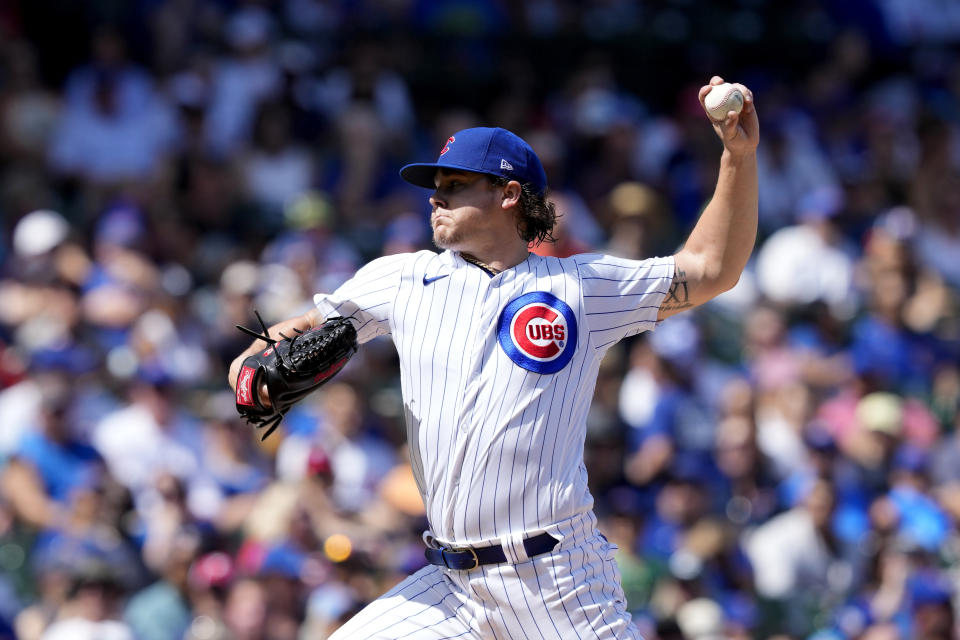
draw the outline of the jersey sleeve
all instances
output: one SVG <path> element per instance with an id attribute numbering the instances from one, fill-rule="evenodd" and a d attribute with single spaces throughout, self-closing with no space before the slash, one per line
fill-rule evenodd
<path id="1" fill-rule="evenodd" d="M 626 337 L 655 327 L 660 306 L 669 289 L 674 276 L 674 256 L 647 259 L 641 261 L 624 259 L 600 254 L 583 254 L 575 257 L 581 283 L 585 320 L 589 333 L 590 342 L 597 348 L 605 348 Z"/>
<path id="2" fill-rule="evenodd" d="M 400 254 L 379 258 L 362 267 L 354 276 L 330 294 L 315 294 L 314 303 L 325 319 L 335 316 L 354 317 L 358 335 L 358 341 L 362 344 L 382 335 L 387 335 L 391 333 L 390 321 L 401 280 L 402 271 L 413 254 Z"/>

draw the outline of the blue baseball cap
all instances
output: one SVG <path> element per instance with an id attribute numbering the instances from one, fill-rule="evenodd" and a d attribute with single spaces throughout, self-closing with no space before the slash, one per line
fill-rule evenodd
<path id="1" fill-rule="evenodd" d="M 541 195 L 545 193 L 547 185 L 546 174 L 538 157 L 528 143 L 508 130 L 501 128 L 474 127 L 460 131 L 448 138 L 435 163 L 415 163 L 404 166 L 399 173 L 403 179 L 414 185 L 432 190 L 436 188 L 434 180 L 437 169 L 443 168 L 481 173 L 516 180 L 522 184 L 529 184 L 535 192 Z"/>

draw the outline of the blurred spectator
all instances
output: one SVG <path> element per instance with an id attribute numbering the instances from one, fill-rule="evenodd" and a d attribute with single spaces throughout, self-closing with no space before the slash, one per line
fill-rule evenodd
<path id="1" fill-rule="evenodd" d="M 201 470 L 193 482 L 195 496 L 192 504 L 195 514 L 211 521 L 219 529 L 229 531 L 237 528 L 247 516 L 257 494 L 268 484 L 270 477 L 267 458 L 253 445 L 247 426 L 232 415 L 227 419 L 214 418 L 205 421 L 202 428 L 203 446 L 201 454 Z M 222 410 L 233 411 L 233 406 L 222 406 L 227 398 L 221 396 L 210 403 L 220 401 Z M 232 396 L 228 396 L 231 405 L 233 401 Z"/>
<path id="2" fill-rule="evenodd" d="M 838 188 L 821 188 L 800 197 L 796 210 L 799 225 L 782 227 L 771 235 L 757 254 L 756 265 L 757 279 L 761 292 L 773 302 L 789 306 L 800 306 L 819 301 L 826 302 L 833 314 L 848 320 L 855 312 L 854 270 L 856 253 L 831 220 L 843 208 L 842 193 Z"/>
<path id="3" fill-rule="evenodd" d="M 70 410 L 75 398 L 70 392 L 67 380 L 62 376 L 46 377 L 41 391 L 41 404 L 36 429 L 26 432 L 0 477 L 0 489 L 19 517 L 35 527 L 60 527 L 67 516 L 68 503 L 74 490 L 97 482 L 99 477 L 106 471 L 103 459 L 97 451 L 83 440 L 72 422 Z"/>
<path id="4" fill-rule="evenodd" d="M 285 268 L 287 276 L 293 276 L 294 280 L 289 286 L 298 288 L 294 291 L 272 290 L 281 288 L 284 279 L 275 268 L 269 275 L 262 273 L 263 286 L 258 292 L 264 298 L 269 297 L 271 309 L 276 304 L 286 304 L 296 308 L 303 307 L 316 291 L 333 290 L 341 284 L 353 273 L 360 261 L 359 249 L 336 232 L 333 205 L 328 195 L 321 192 L 308 192 L 287 205 L 285 212 L 285 229 L 264 247 L 260 262 Z M 277 309 L 276 314 L 281 315 L 287 312 Z M 263 305 L 265 301 L 257 303 Z"/>
<path id="5" fill-rule="evenodd" d="M 595 213 L 590 210 L 580 193 L 568 187 L 565 162 L 568 153 L 566 143 L 556 131 L 545 129 L 535 129 L 525 136 L 541 160 L 546 173 L 551 176 L 550 199 L 555 203 L 558 216 L 557 220 L 559 229 L 555 232 L 564 238 L 555 244 L 544 243 L 532 248 L 533 252 L 545 255 L 568 255 L 576 251 L 585 252 L 598 248 L 601 244 L 605 234 L 596 219 Z"/>
<path id="6" fill-rule="evenodd" d="M 877 5 L 884 19 L 886 27 L 894 40 L 901 44 L 915 44 L 923 42 L 943 42 L 956 41 L 960 36 L 960 12 L 952 8 L 935 17 L 928 12 L 939 5 L 933 0 L 913 3 L 900 0 L 881 3 Z"/>
<path id="7" fill-rule="evenodd" d="M 371 105 L 377 118 L 383 125 L 385 134 L 395 143 L 404 141 L 405 134 L 414 123 L 414 111 L 408 88 L 404 78 L 389 68 L 388 63 L 397 63 L 388 59 L 389 51 L 378 42 L 361 40 L 351 43 L 345 57 L 346 64 L 331 69 L 316 85 L 316 101 L 321 112 L 331 121 L 336 121 L 360 105 Z"/>
<path id="8" fill-rule="evenodd" d="M 111 473 L 118 482 L 130 490 L 140 511 L 145 514 L 156 500 L 162 497 L 156 489 L 156 483 L 161 474 L 168 474 L 180 482 L 189 482 L 197 472 L 199 461 L 197 451 L 200 444 L 196 436 L 196 422 L 174 404 L 174 389 L 169 380 L 138 379 L 131 382 L 129 389 L 129 403 L 106 416 L 96 425 L 92 437 L 93 445 L 106 461 Z"/>
<path id="9" fill-rule="evenodd" d="M 377 224 L 381 222 L 383 213 L 375 204 L 384 188 L 384 183 L 395 180 L 392 172 L 388 175 L 386 163 L 391 147 L 386 125 L 372 105 L 361 102 L 350 109 L 342 112 L 333 123 L 334 140 L 336 156 L 328 170 L 325 186 L 329 185 L 338 211 L 353 233 L 362 230 L 375 237 L 377 233 Z"/>
<path id="10" fill-rule="evenodd" d="M 606 249 L 613 255 L 630 259 L 640 259 L 657 255 L 666 255 L 674 249 L 675 231 L 673 222 L 667 214 L 660 196 L 652 188 L 640 183 L 632 182 L 618 184 L 610 193 L 609 199 L 613 223 L 609 242 Z"/>
<path id="11" fill-rule="evenodd" d="M 224 607 L 228 590 L 230 586 L 236 578 L 236 564 L 233 558 L 223 551 L 214 551 L 196 557 L 189 567 L 187 578 L 187 600 L 192 618 L 189 629 L 183 638 L 191 640 L 201 640 L 206 637 L 215 640 L 225 640 L 229 637 L 224 618 Z"/>
<path id="12" fill-rule="evenodd" d="M 362 400 L 354 387 L 344 382 L 335 382 L 325 387 L 322 392 L 321 419 L 318 432 L 313 436 L 329 456 L 333 477 L 333 483 L 330 489 L 332 497 L 339 510 L 351 513 L 361 512 L 369 506 L 375 497 L 378 484 L 395 463 L 395 455 L 391 448 L 369 431 L 370 425 L 366 424 L 367 415 Z M 303 449 L 305 442 L 297 443 L 292 439 L 284 445 L 290 448 L 288 452 L 280 451 L 279 464 L 308 456 L 309 449 Z M 283 477 L 302 477 L 306 467 L 297 463 L 296 467 L 279 468 L 278 473 Z M 298 454 L 295 448 L 301 448 Z"/>
<path id="13" fill-rule="evenodd" d="M 811 397 L 809 388 L 805 383 L 804 367 L 807 357 L 806 352 L 789 343 L 785 315 L 775 308 L 758 304 L 749 313 L 744 329 L 743 356 L 751 377 L 757 427 L 757 441 L 761 451 L 772 461 L 776 473 L 781 477 L 795 469 L 802 461 L 803 451 L 800 431 L 809 418 Z"/>
<path id="14" fill-rule="evenodd" d="M 642 526 L 642 518 L 631 508 L 626 508 L 623 513 L 616 512 L 600 519 L 600 528 L 605 532 L 611 543 L 617 546 L 616 562 L 621 573 L 621 577 L 628 605 L 636 615 L 649 600 L 657 578 L 656 569 L 636 549 Z"/>
<path id="15" fill-rule="evenodd" d="M 758 595 L 770 602 L 766 624 L 797 634 L 809 633 L 813 610 L 829 610 L 850 586 L 853 574 L 831 527 L 831 519 L 835 505 L 834 490 L 830 484 L 822 480 L 815 482 L 800 505 L 771 519 L 746 536 L 745 549 L 753 567 Z M 785 616 L 780 624 L 776 622 L 775 616 Z"/>
<path id="16" fill-rule="evenodd" d="M 32 164 L 40 164 L 45 156 L 45 150 L 51 134 L 60 117 L 61 105 L 60 97 L 45 87 L 39 73 L 37 55 L 31 43 L 25 40 L 14 40 L 6 44 L 3 60 L 6 83 L 0 94 L 0 148 L 10 157 L 15 157 L 22 162 L 28 161 Z"/>
<path id="17" fill-rule="evenodd" d="M 40 638 L 43 640 L 131 640 L 135 637 L 131 628 L 125 623 L 121 621 L 119 607 L 123 591 L 107 567 L 92 566 L 83 568 L 73 579 L 69 596 L 61 608 L 60 619 L 50 625 Z"/>
<path id="18" fill-rule="evenodd" d="M 934 554 L 946 541 L 950 526 L 947 515 L 931 496 L 927 494 L 930 488 L 927 469 L 929 456 L 926 452 L 914 446 L 907 444 L 900 447 L 894 454 L 890 476 L 891 488 L 886 497 L 897 521 L 896 533 L 902 544 L 912 547 L 917 547 Z"/>
<path id="19" fill-rule="evenodd" d="M 602 53 L 593 51 L 570 76 L 565 90 L 568 94 L 554 105 L 559 111 L 556 117 L 564 119 L 572 137 L 571 152 L 592 160 L 582 167 L 579 173 L 570 175 L 572 185 L 585 201 L 588 208 L 600 216 L 599 223 L 608 227 L 611 220 L 601 217 L 606 210 L 603 204 L 611 189 L 619 183 L 633 179 L 633 157 L 637 131 L 637 122 L 642 112 L 642 107 L 637 97 L 623 90 L 616 78 L 611 60 Z"/>
<path id="20" fill-rule="evenodd" d="M 157 293 L 160 285 L 159 267 L 151 261 L 144 251 L 149 235 L 143 209 L 132 202 L 120 200 L 109 205 L 99 218 L 93 240 L 92 263 L 82 284 L 81 306 L 86 322 L 99 330 L 99 337 L 107 348 L 121 346 L 115 343 L 122 339 L 126 331 L 147 308 L 150 297 Z"/>
<path id="21" fill-rule="evenodd" d="M 95 356 L 75 342 L 73 334 L 83 317 L 74 289 L 89 273 L 89 259 L 77 241 L 72 238 L 68 221 L 56 211 L 40 209 L 30 212 L 18 221 L 13 230 L 13 255 L 6 262 L 0 286 L 1 311 L 0 321 L 12 327 L 11 340 L 36 370 L 57 367 L 69 369 L 77 373 L 95 367 Z M 16 436 L 17 422 L 13 421 L 8 432 L 12 440 Z"/>
<path id="22" fill-rule="evenodd" d="M 184 532 L 189 530 L 191 520 L 186 503 L 186 497 L 183 483 L 169 473 L 159 472 L 152 484 L 149 499 L 140 509 L 142 531 L 138 532 L 142 540 L 141 553 L 144 562 L 149 569 L 158 574 L 163 571 L 177 547 L 183 543 Z"/>
<path id="23" fill-rule="evenodd" d="M 94 58 L 91 64 L 76 71 L 68 81 L 65 93 L 66 101 L 62 119 L 55 134 L 50 151 L 50 163 L 56 171 L 68 178 L 81 178 L 95 184 L 108 184 L 134 179 L 145 179 L 160 168 L 160 163 L 173 148 L 174 124 L 172 112 L 153 86 L 152 78 L 142 69 L 127 63 L 124 44 L 119 32 L 106 28 L 95 34 L 92 46 Z"/>
<path id="24" fill-rule="evenodd" d="M 207 108 L 205 129 L 211 152 L 220 157 L 226 157 L 241 149 L 253 130 L 257 110 L 260 103 L 276 96 L 280 89 L 281 71 L 271 58 L 272 37 L 274 30 L 273 19 L 264 8 L 250 4 L 238 10 L 225 21 L 222 35 L 230 50 L 214 66 L 210 81 L 210 100 Z"/>
<path id="25" fill-rule="evenodd" d="M 402 213 L 394 218 L 386 230 L 384 241 L 384 255 L 390 255 L 402 253 L 411 253 L 426 248 L 429 244 L 429 237 L 430 229 L 429 225 L 421 216 L 414 213 Z"/>
<path id="26" fill-rule="evenodd" d="M 919 572 L 908 581 L 911 620 L 910 635 L 919 640 L 947 640 L 957 636 L 956 616 L 951 603 L 956 589 L 944 580 L 943 576 L 933 572 Z"/>
<path id="27" fill-rule="evenodd" d="M 228 589 L 224 609 L 224 620 L 230 637 L 236 640 L 255 640 L 265 636 L 268 613 L 266 587 L 260 582 L 252 578 L 242 578 L 232 583 Z"/>
<path id="28" fill-rule="evenodd" d="M 741 526 L 751 523 L 759 524 L 769 519 L 778 510 L 777 483 L 771 463 L 762 453 L 758 445 L 756 426 L 750 416 L 728 415 L 718 422 L 715 449 L 715 463 L 723 477 L 722 486 L 717 492 L 723 496 L 723 511 L 729 521 Z"/>
<path id="29" fill-rule="evenodd" d="M 884 227 L 877 227 L 869 237 L 863 261 L 867 279 L 867 313 L 856 321 L 852 328 L 851 352 L 855 369 L 859 374 L 868 378 L 873 384 L 906 392 L 914 391 L 929 387 L 930 375 L 942 352 L 935 336 L 926 331 L 920 332 L 912 330 L 907 323 L 907 310 L 911 295 L 915 292 L 916 272 L 909 250 L 901 238 L 892 235 Z"/>
<path id="30" fill-rule="evenodd" d="M 177 640 L 183 638 L 192 620 L 189 604 L 187 600 L 189 568 L 197 556 L 200 540 L 185 531 L 181 531 L 176 540 L 166 551 L 166 555 L 155 568 L 161 579 L 133 595 L 127 603 L 124 612 L 124 619 L 139 640 Z"/>
<path id="31" fill-rule="evenodd" d="M 240 170 L 243 183 L 248 190 L 250 197 L 259 210 L 260 217 L 267 229 L 278 229 L 283 221 L 282 217 L 285 207 L 292 204 L 295 199 L 310 189 L 315 178 L 314 160 L 308 150 L 298 145 L 291 137 L 291 115 L 283 105 L 276 103 L 264 103 L 258 111 L 254 124 L 253 147 L 240 162 Z"/>
<path id="32" fill-rule="evenodd" d="M 934 485 L 933 494 L 954 521 L 960 516 L 960 465 L 960 421 L 960 416 L 951 427 L 948 435 L 936 448 L 931 454 L 930 471 L 931 479 Z"/>
<path id="33" fill-rule="evenodd" d="M 5 426 L 0 435 L 0 460 L 5 461 L 10 454 L 19 446 L 21 440 L 25 434 L 35 429 L 39 421 L 42 399 L 39 382 L 33 376 L 25 376 L 21 379 L 16 379 L 7 387 L 0 391 L 0 418 Z"/>
<path id="34" fill-rule="evenodd" d="M 775 113 L 765 124 L 764 140 L 758 148 L 758 166 L 760 189 L 760 229 L 768 235 L 771 231 L 795 222 L 797 213 L 808 213 L 796 207 L 808 194 L 825 193 L 836 199 L 838 190 L 836 177 L 832 174 L 832 166 L 818 145 L 815 124 L 798 112 Z M 825 206 L 837 207 L 835 203 L 829 203 Z"/>
<path id="35" fill-rule="evenodd" d="M 684 603 L 677 612 L 677 621 L 684 638 L 691 640 L 716 640 L 729 637 L 725 632 L 725 616 L 720 606 L 715 602 L 707 598 L 698 598 Z"/>
<path id="36" fill-rule="evenodd" d="M 699 345 L 698 328 L 687 318 L 674 318 L 658 330 L 649 340 L 653 358 L 645 359 L 644 364 L 650 367 L 653 384 L 652 411 L 645 422 L 628 423 L 631 427 L 625 471 L 626 477 L 639 487 L 657 481 L 660 474 L 668 470 L 676 456 L 686 456 L 707 466 L 713 446 L 714 430 L 707 408 L 694 391 L 694 371 Z M 637 382 L 643 384 L 643 379 L 638 377 Z"/>
<path id="37" fill-rule="evenodd" d="M 21 594 L 25 593 L 26 582 L 32 580 L 26 560 L 25 545 L 18 538 L 14 529 L 14 515 L 1 497 L 0 500 L 0 543 L 14 556 L 13 561 L 7 561 L 4 574 L 0 575 L 0 638 L 14 638 L 13 627 L 17 614 L 25 607 Z"/>
<path id="38" fill-rule="evenodd" d="M 919 232 L 916 243 L 918 256 L 921 256 L 921 261 L 934 269 L 955 288 L 960 287 L 960 271 L 955 260 L 950 260 L 948 256 L 955 255 L 960 248 L 960 224 L 958 220 L 957 212 L 960 207 L 960 179 L 955 176 L 944 182 L 933 196 L 934 201 L 930 203 L 931 209 L 927 214 L 926 223 Z"/>
<path id="39" fill-rule="evenodd" d="M 22 217 L 14 228 L 12 242 L 15 256 L 27 264 L 15 265 L 26 272 L 22 275 L 31 275 L 38 269 L 29 263 L 49 257 L 49 253 L 55 249 L 66 240 L 70 232 L 69 223 L 59 213 L 49 210 L 35 210 Z"/>

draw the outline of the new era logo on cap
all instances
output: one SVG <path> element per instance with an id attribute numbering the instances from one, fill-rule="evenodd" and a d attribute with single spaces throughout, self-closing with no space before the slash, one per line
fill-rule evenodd
<path id="1" fill-rule="evenodd" d="M 501 128 L 476 127 L 457 132 L 447 140 L 436 163 L 416 163 L 407 165 L 401 169 L 400 174 L 407 181 L 414 185 L 430 189 L 436 188 L 434 180 L 437 169 L 444 168 L 482 173 L 516 180 L 522 184 L 529 184 L 534 191 L 541 194 L 545 193 L 547 184 L 545 172 L 539 159 L 528 143 L 508 130 Z"/>

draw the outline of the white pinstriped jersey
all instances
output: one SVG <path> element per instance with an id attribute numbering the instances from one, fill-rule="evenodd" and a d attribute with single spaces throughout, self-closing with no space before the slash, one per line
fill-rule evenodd
<path id="1" fill-rule="evenodd" d="M 453 252 L 422 251 L 380 258 L 368 264 L 333 294 L 318 294 L 313 301 L 323 315 L 356 316 L 360 343 L 380 335 L 391 334 L 399 355 L 409 445 L 414 472 L 434 535 L 443 542 L 463 545 L 484 543 L 512 534 L 535 531 L 593 508 L 583 458 L 587 414 L 601 361 L 607 349 L 621 339 L 654 327 L 659 307 L 675 274 L 673 257 L 634 261 L 597 254 L 584 254 L 561 259 L 530 254 L 524 262 L 493 276 Z"/>

